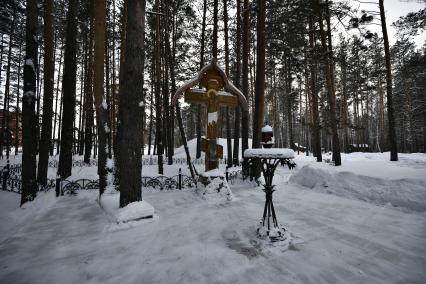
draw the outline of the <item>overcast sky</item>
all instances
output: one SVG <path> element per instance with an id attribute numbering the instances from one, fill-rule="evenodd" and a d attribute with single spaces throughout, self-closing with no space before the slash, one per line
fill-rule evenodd
<path id="1" fill-rule="evenodd" d="M 425 3 L 419 3 L 415 0 L 411 1 L 389 0 L 385 0 L 384 3 L 386 14 L 386 18 L 388 30 L 389 39 L 392 46 L 395 42 L 395 36 L 396 30 L 390 25 L 394 22 L 400 18 L 398 17 L 404 16 L 410 12 L 414 12 L 419 10 L 425 8 Z M 360 7 L 360 9 L 369 10 L 379 11 L 378 5 L 370 4 L 360 4 L 358 3 L 353 5 L 356 7 Z M 415 41 L 418 47 L 423 46 L 426 40 L 426 32 L 424 32 L 416 37 Z M 373 24 L 369 29 L 378 33 L 381 34 L 381 28 Z M 374 1 L 368 0 L 364 1 L 372 2 Z M 356 3 L 355 1 L 352 2 Z"/>

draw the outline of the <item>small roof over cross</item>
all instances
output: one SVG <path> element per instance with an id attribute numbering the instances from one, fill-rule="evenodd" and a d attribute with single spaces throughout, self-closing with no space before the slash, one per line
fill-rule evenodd
<path id="1" fill-rule="evenodd" d="M 222 100 L 226 101 L 226 96 L 236 96 L 238 100 L 239 105 L 246 111 L 248 111 L 248 104 L 246 99 L 242 92 L 232 84 L 227 77 L 224 71 L 218 66 L 215 58 L 213 58 L 211 63 L 202 68 L 195 77 L 189 80 L 177 90 L 172 99 L 172 105 L 175 105 L 180 97 L 189 90 L 192 93 L 199 93 L 205 94 L 209 89 L 209 80 L 216 80 L 216 83 L 211 82 L 211 84 L 215 84 L 214 89 L 217 90 Z M 190 89 L 199 84 L 205 88 L 205 90 L 201 89 Z M 223 87 L 227 92 L 220 91 Z"/>

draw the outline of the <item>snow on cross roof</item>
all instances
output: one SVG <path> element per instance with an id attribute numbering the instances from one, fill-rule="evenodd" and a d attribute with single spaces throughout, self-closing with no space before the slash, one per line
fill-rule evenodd
<path id="1" fill-rule="evenodd" d="M 244 151 L 244 157 L 247 158 L 284 158 L 293 159 L 295 155 L 294 151 L 292 149 L 286 148 L 276 148 L 262 149 L 258 148 L 260 149 L 248 149 Z"/>
<path id="2" fill-rule="evenodd" d="M 218 71 L 220 75 L 223 79 L 226 89 L 232 94 L 237 96 L 241 106 L 244 110 L 248 111 L 248 104 L 246 99 L 242 92 L 237 88 L 235 86 L 232 82 L 230 82 L 225 73 L 218 65 L 215 58 L 213 58 L 210 64 L 205 66 L 198 72 L 196 76 L 188 81 L 178 89 L 172 98 L 172 105 L 176 105 L 177 101 L 184 92 L 190 88 L 198 84 L 202 79 L 204 75 L 207 71 L 212 69 Z"/>

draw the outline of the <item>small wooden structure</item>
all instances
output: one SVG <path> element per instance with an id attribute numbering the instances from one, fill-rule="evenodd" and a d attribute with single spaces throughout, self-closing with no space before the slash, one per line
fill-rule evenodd
<path id="1" fill-rule="evenodd" d="M 262 134 L 261 139 L 262 142 L 261 143 L 264 148 L 272 148 L 273 144 L 274 146 L 273 135 L 273 130 L 271 126 L 267 124 L 261 129 Z"/>
<path id="2" fill-rule="evenodd" d="M 239 104 L 244 110 L 248 111 L 248 105 L 246 99 L 240 90 L 237 89 L 228 79 L 225 73 L 217 64 L 214 58 L 211 63 L 200 70 L 196 76 L 187 82 L 177 90 L 172 99 L 172 104 L 175 105 L 183 93 L 186 103 L 193 104 L 202 104 L 206 106 L 208 114 L 207 133 L 206 138 L 202 142 L 202 150 L 206 153 L 205 164 L 205 170 L 208 171 L 218 168 L 218 158 L 223 157 L 223 147 L 217 144 L 218 132 L 219 127 L 218 122 L 218 113 L 220 106 L 237 107 Z M 198 84 L 203 88 L 192 88 Z"/>

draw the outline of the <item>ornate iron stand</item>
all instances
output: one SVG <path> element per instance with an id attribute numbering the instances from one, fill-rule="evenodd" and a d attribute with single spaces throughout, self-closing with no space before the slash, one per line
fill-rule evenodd
<path id="1" fill-rule="evenodd" d="M 265 182 L 263 190 L 265 193 L 265 202 L 263 216 L 261 224 L 263 224 L 257 230 L 258 236 L 262 238 L 268 238 L 272 241 L 284 241 L 287 237 L 285 228 L 280 225 L 277 220 L 275 211 L 273 203 L 273 194 L 275 185 L 272 185 L 274 175 L 277 165 L 281 163 L 290 164 L 290 160 L 287 158 L 266 158 L 262 159 L 261 158 L 263 177 L 264 175 Z"/>
<path id="2" fill-rule="evenodd" d="M 293 150 L 289 149 L 266 148 L 264 149 L 249 149 L 244 152 L 245 157 L 249 159 L 259 159 L 265 182 L 263 190 L 265 193 L 265 202 L 261 224 L 257 231 L 258 236 L 263 239 L 268 239 L 272 242 L 281 241 L 286 241 L 289 235 L 285 228 L 278 223 L 273 202 L 273 194 L 275 185 L 272 185 L 274 175 L 276 168 L 279 164 L 286 165 L 291 169 L 295 166 L 294 162 L 291 160 L 294 158 L 294 154 Z"/>

